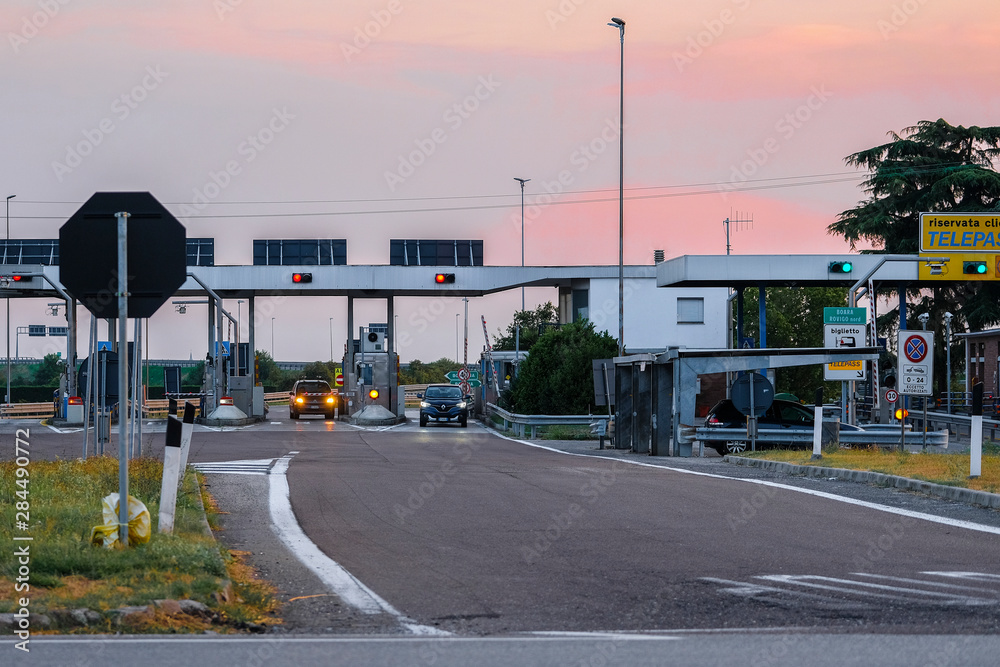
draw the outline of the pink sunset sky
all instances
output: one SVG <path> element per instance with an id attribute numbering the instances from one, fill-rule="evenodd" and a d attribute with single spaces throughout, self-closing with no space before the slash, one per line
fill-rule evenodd
<path id="1" fill-rule="evenodd" d="M 387 264 L 389 238 L 484 238 L 487 265 L 520 263 L 520 192 L 514 176 L 533 179 L 527 185 L 526 264 L 617 264 L 619 31 L 605 25 L 613 15 L 625 19 L 625 263 L 652 263 L 654 248 L 668 256 L 725 253 L 724 219 L 738 213 L 755 221 L 732 235 L 733 253 L 820 253 L 846 250 L 845 242 L 826 233 L 827 225 L 862 198 L 859 175 L 844 165 L 844 156 L 886 141 L 886 133 L 939 117 L 960 125 L 1000 125 L 999 4 L 968 0 L 797 2 L 782 0 L 653 1 L 511 0 L 501 3 L 394 0 L 349 3 L 314 0 L 133 0 L 7 0 L 0 8 L 4 112 L 0 195 L 17 194 L 10 207 L 11 238 L 55 238 L 62 223 L 96 190 L 149 190 L 183 221 L 189 235 L 216 238 L 216 264 L 251 264 L 253 238 L 347 238 L 350 264 Z M 267 323 L 257 331 L 257 347 L 289 360 L 327 359 L 332 331 L 338 358 L 346 336 L 346 300 L 327 298 L 276 302 L 274 341 Z M 200 358 L 205 354 L 204 317 L 176 314 L 168 304 L 151 320 L 151 357 Z M 455 317 L 463 305 L 453 298 L 431 322 L 430 333 L 400 352 L 403 361 L 455 356 Z M 482 348 L 479 314 L 486 314 L 492 331 L 506 326 L 521 297 L 516 291 L 470 302 L 470 351 Z M 39 300 L 13 302 L 11 327 L 58 323 Z M 384 302 L 358 302 L 357 324 L 385 321 Z M 40 356 L 64 341 L 21 338 L 21 356 Z M 418 317 L 413 300 L 396 300 L 401 332 Z M 528 290 L 529 306 L 555 298 L 554 290 Z M 561 178 L 564 193 L 539 201 Z"/>

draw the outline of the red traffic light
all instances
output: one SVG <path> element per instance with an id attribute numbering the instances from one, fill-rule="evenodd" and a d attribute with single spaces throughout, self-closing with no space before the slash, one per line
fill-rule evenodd
<path id="1" fill-rule="evenodd" d="M 12 280 L 16 282 L 24 279 L 24 277 L 20 275 L 12 275 Z"/>
<path id="2" fill-rule="evenodd" d="M 312 273 L 292 273 L 292 279 L 293 283 L 312 283 Z"/>
<path id="3" fill-rule="evenodd" d="M 455 283 L 455 274 L 451 273 L 439 273 L 435 275 L 435 282 L 439 284 L 451 283 Z"/>

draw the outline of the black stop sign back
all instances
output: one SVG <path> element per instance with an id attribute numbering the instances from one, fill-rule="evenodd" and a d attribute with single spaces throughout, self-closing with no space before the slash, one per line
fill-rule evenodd
<path id="1" fill-rule="evenodd" d="M 100 192 L 93 195 L 60 229 L 60 281 L 68 292 L 99 318 L 114 318 L 118 316 L 117 212 L 130 213 L 127 225 L 128 285 L 128 317 L 148 318 L 183 285 L 186 279 L 186 233 L 181 223 L 148 192 Z"/>

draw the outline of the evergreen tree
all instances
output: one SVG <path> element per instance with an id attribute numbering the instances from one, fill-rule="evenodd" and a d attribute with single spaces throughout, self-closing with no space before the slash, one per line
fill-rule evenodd
<path id="1" fill-rule="evenodd" d="M 582 320 L 577 322 L 546 330 L 533 346 L 530 354 L 521 365 L 519 374 L 512 384 L 510 395 L 513 412 L 525 414 L 589 414 L 594 400 L 593 360 L 614 357 L 617 353 L 617 340 L 605 332 L 597 333 L 592 322 Z"/>
<path id="2" fill-rule="evenodd" d="M 990 212 L 1000 210 L 1000 176 L 994 168 L 994 161 L 1000 153 L 1000 127 L 954 126 L 940 118 L 936 121 L 922 121 L 898 134 L 890 132 L 891 142 L 847 156 L 846 163 L 870 171 L 862 186 L 868 196 L 855 207 L 844 212 L 827 228 L 831 233 L 842 235 L 854 247 L 860 240 L 872 243 L 875 253 L 917 254 L 919 246 L 919 214 L 923 212 Z M 1000 322 L 1000 284 L 995 282 L 941 281 L 930 289 L 914 290 L 910 295 L 918 300 L 908 305 L 907 320 L 924 311 L 930 315 L 930 324 L 939 341 L 944 337 L 943 313 L 950 310 L 955 316 L 952 325 L 953 333 L 987 328 Z M 879 319 L 881 330 L 898 322 L 898 311 Z M 944 368 L 944 345 L 936 346 L 936 366 Z M 941 391 L 945 388 L 947 374 L 938 372 L 937 378 Z"/>

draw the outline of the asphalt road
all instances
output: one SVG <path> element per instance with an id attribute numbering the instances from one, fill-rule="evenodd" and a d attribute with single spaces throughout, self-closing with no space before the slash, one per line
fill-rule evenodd
<path id="1" fill-rule="evenodd" d="M 621 456 L 569 456 L 500 438 L 476 426 L 361 430 L 315 418 L 291 422 L 274 415 L 274 422 L 236 431 L 198 430 L 192 443 L 192 462 L 278 458 L 293 452 L 286 475 L 296 519 L 312 541 L 383 598 L 415 622 L 463 636 L 540 632 L 723 630 L 872 633 L 995 633 L 1000 625 L 1000 535 L 939 523 L 760 483 L 764 479 L 727 479 L 689 473 L 732 469 L 720 462 L 657 460 L 689 471 L 631 465 Z M 289 605 L 290 630 L 317 632 L 399 632 L 392 619 L 360 615 L 331 597 L 275 540 L 266 515 L 265 476 L 209 475 L 209 480 L 227 516 L 221 539 L 254 552 L 255 563 L 283 589 L 285 598 L 317 596 Z M 81 437 L 32 428 L 33 457 L 79 456 Z M 900 506 L 913 495 L 838 483 L 827 490 L 850 495 L 853 488 L 869 502 Z M 939 515 L 977 520 L 964 508 L 920 498 Z M 995 511 L 975 510 L 983 525 L 997 523 Z M 162 451 L 162 435 L 148 433 L 150 452 Z M 807 491 L 820 480 L 799 483 Z M 760 474 L 731 470 L 737 476 Z"/>

